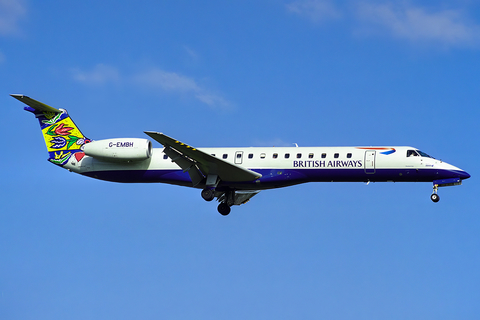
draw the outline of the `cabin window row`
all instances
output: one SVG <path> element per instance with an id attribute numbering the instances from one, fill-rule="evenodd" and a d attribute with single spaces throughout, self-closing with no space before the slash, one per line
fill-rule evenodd
<path id="1" fill-rule="evenodd" d="M 301 159 L 303 155 L 302 153 L 299 153 L 292 155 L 293 156 L 294 156 L 298 159 Z M 278 153 L 274 153 L 272 156 L 273 159 L 275 159 L 279 158 L 279 154 Z M 285 153 L 284 156 L 285 159 L 289 159 L 291 156 L 291 155 L 290 153 Z M 313 154 L 315 153 L 309 153 L 308 156 L 309 159 L 313 159 L 315 155 Z M 334 153 L 334 158 L 339 158 L 340 156 L 340 154 L 338 153 Z M 321 156 L 321 158 L 325 158 L 327 157 L 327 153 L 322 153 Z M 352 158 L 352 153 L 347 153 L 346 156 L 348 158 Z M 263 152 L 260 156 L 262 159 L 266 157 L 266 154 L 264 153 Z M 248 157 L 249 159 L 253 158 L 253 154 L 249 154 Z"/>
<path id="2" fill-rule="evenodd" d="M 275 152 L 272 156 L 273 160 L 279 158 L 279 154 Z M 302 153 L 298 153 L 295 155 L 294 153 L 294 155 L 297 159 L 301 159 L 302 157 Z M 261 152 L 260 156 L 261 160 L 266 158 L 266 154 Z M 285 153 L 284 156 L 285 159 L 289 159 L 291 155 L 290 153 Z M 314 158 L 314 153 L 309 153 L 308 156 L 309 160 Z M 248 153 L 248 159 L 253 159 L 254 155 L 254 154 L 250 153 L 249 155 Z M 352 153 L 347 153 L 345 158 L 352 158 Z M 322 153 L 320 158 L 325 158 L 327 157 L 327 153 Z M 337 153 L 334 153 L 334 158 L 339 158 L 341 154 Z M 222 159 L 226 159 L 228 158 L 228 154 L 222 154 Z M 241 159 L 242 155 L 242 154 L 237 152 L 236 157 Z M 164 155 L 164 159 L 166 159 L 169 157 L 166 155 Z M 212 154 L 212 156 L 217 156 L 214 154 Z"/>

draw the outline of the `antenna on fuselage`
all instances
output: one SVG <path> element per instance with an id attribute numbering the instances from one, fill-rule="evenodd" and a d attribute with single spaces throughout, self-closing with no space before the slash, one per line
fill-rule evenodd
<path id="1" fill-rule="evenodd" d="M 297 147 L 298 147 L 298 144 L 296 143 L 292 143 Z"/>

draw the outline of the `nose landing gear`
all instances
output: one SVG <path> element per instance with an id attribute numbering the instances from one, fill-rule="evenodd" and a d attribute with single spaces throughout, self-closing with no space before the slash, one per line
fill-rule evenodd
<path id="1" fill-rule="evenodd" d="M 432 201 L 436 203 L 437 202 L 441 199 L 440 198 L 438 194 L 437 195 L 438 188 L 438 184 L 434 184 L 433 188 L 433 192 L 430 198 L 431 198 Z"/>
<path id="2" fill-rule="evenodd" d="M 451 178 L 436 180 L 433 181 L 433 192 L 431 196 L 431 200 L 434 202 L 439 202 L 440 198 L 437 193 L 439 187 L 455 186 L 463 184 L 462 183 L 462 179 L 458 177 L 454 178 Z"/>

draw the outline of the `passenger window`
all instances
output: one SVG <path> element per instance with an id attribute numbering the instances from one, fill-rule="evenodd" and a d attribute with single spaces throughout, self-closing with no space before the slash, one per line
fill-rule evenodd
<path id="1" fill-rule="evenodd" d="M 227 154 L 223 154 L 223 159 L 227 159 L 228 155 Z"/>
<path id="2" fill-rule="evenodd" d="M 339 158 L 339 153 L 335 153 L 334 156 L 334 158 Z"/>
<path id="3" fill-rule="evenodd" d="M 250 159 L 254 158 L 253 157 L 253 154 L 249 154 L 248 157 Z"/>
<path id="4" fill-rule="evenodd" d="M 242 157 L 242 154 L 241 153 L 237 153 L 236 157 L 238 158 L 238 159 Z"/>
<path id="5" fill-rule="evenodd" d="M 326 153 L 322 153 L 321 158 L 326 158 L 327 154 Z"/>
<path id="6" fill-rule="evenodd" d="M 310 153 L 308 157 L 311 159 L 315 156 L 314 155 L 313 153 Z"/>
<path id="7" fill-rule="evenodd" d="M 278 154 L 276 153 L 274 153 L 273 156 L 274 159 L 277 159 L 278 158 Z"/>
<path id="8" fill-rule="evenodd" d="M 299 160 L 302 156 L 302 154 L 301 153 L 297 153 L 297 156 L 296 156 Z"/>
<path id="9" fill-rule="evenodd" d="M 347 158 L 352 158 L 352 153 L 347 153 Z"/>
<path id="10" fill-rule="evenodd" d="M 263 153 L 261 155 L 260 153 L 260 158 L 263 159 L 267 156 L 265 155 L 267 154 Z"/>
<path id="11" fill-rule="evenodd" d="M 288 153 L 285 154 L 285 159 L 288 159 L 290 156 L 290 154 Z"/>
<path id="12" fill-rule="evenodd" d="M 168 155 L 165 154 L 163 157 L 163 159 L 168 159 Z"/>

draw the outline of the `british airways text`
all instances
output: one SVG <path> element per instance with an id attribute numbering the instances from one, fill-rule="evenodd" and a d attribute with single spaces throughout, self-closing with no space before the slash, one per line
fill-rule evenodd
<path id="1" fill-rule="evenodd" d="M 314 168 L 322 167 L 326 168 L 330 167 L 341 168 L 358 168 L 363 166 L 362 161 L 363 160 L 358 160 L 344 161 L 340 160 L 332 161 L 308 160 L 304 161 L 298 160 L 300 161 L 293 161 L 293 167 Z"/>

